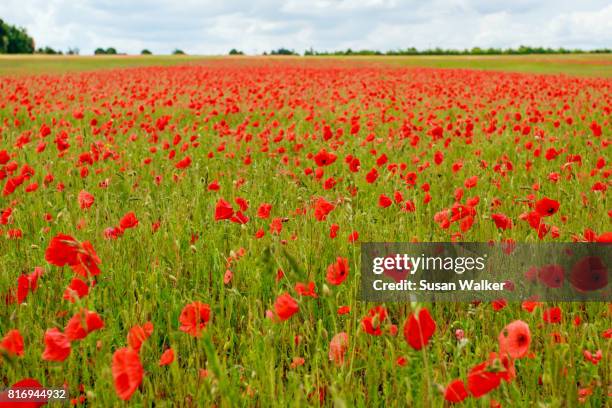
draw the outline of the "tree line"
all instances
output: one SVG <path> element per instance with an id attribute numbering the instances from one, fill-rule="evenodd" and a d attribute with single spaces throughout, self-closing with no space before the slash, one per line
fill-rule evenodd
<path id="1" fill-rule="evenodd" d="M 304 56 L 374 56 L 378 55 L 397 56 L 428 55 L 516 55 L 539 54 L 579 54 L 583 53 L 596 54 L 603 54 L 612 53 L 612 49 L 605 48 L 589 50 L 562 48 L 538 47 L 521 45 L 517 48 L 488 48 L 474 47 L 470 49 L 446 49 L 438 47 L 431 49 L 426 49 L 420 50 L 414 47 L 403 49 L 390 50 L 383 52 L 376 50 L 367 50 L 369 49 L 355 50 L 350 49 L 335 51 L 318 51 L 311 49 L 304 51 Z"/>
<path id="2" fill-rule="evenodd" d="M 603 48 L 588 50 L 576 49 L 527 46 L 522 45 L 517 48 L 487 48 L 475 47 L 468 49 L 446 49 L 438 47 L 434 48 L 420 50 L 414 47 L 384 51 L 364 49 L 356 50 L 349 48 L 345 50 L 329 51 L 317 51 L 311 48 L 304 51 L 302 55 L 307 56 L 415 56 L 422 55 L 426 56 L 447 55 L 514 55 L 541 54 L 607 54 L 612 53 L 612 49 Z M 282 47 L 277 49 L 269 51 L 264 51 L 262 55 L 277 55 L 298 56 L 302 54 L 292 49 Z M 232 49 L 228 55 L 243 55 L 243 52 Z"/>

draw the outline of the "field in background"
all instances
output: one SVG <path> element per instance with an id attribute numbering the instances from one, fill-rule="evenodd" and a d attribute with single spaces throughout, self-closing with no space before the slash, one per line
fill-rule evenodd
<path id="1" fill-rule="evenodd" d="M 505 56 L 466 56 L 444 57 L 431 56 L 415 57 L 389 57 L 388 62 L 404 66 L 424 66 L 436 68 L 450 68 L 496 70 L 532 73 L 552 74 L 559 73 L 570 75 L 579 75 L 608 77 L 612 76 L 612 55 L 588 55 L 549 55 Z"/>
<path id="2" fill-rule="evenodd" d="M 205 64 L 212 60 L 239 60 L 246 61 L 259 60 L 264 61 L 281 60 L 303 63 L 310 61 L 332 61 L 378 63 L 404 66 L 446 68 L 479 69 L 554 74 L 559 73 L 571 75 L 612 77 L 612 55 L 605 54 L 597 55 L 585 54 L 583 55 L 543 55 L 499 56 L 459 56 L 349 57 L 207 57 L 183 55 L 179 56 L 46 56 L 42 55 L 26 56 L 0 56 L 0 75 L 56 73 L 126 67 L 145 66 L 164 66 L 188 64 Z"/>
<path id="3" fill-rule="evenodd" d="M 0 75 L 19 75 L 48 74 L 81 71 L 89 71 L 103 69 L 146 66 L 165 66 L 186 64 L 206 61 L 212 59 L 216 57 L 203 57 L 180 55 L 174 56 L 107 56 L 103 55 L 97 56 L 58 56 L 36 55 L 0 55 Z"/>

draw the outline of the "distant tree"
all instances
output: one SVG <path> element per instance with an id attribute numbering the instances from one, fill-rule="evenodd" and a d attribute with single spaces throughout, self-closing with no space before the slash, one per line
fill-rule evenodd
<path id="1" fill-rule="evenodd" d="M 411 55 L 508 55 L 541 54 L 559 54 L 596 53 L 612 53 L 612 50 L 606 48 L 589 50 L 571 49 L 560 48 L 556 49 L 551 48 L 526 46 L 522 45 L 517 48 L 509 48 L 505 49 L 489 47 L 489 48 L 474 47 L 470 49 L 445 49 L 438 47 L 431 49 L 427 49 L 419 50 L 414 47 L 403 49 L 390 50 L 383 53 L 377 50 L 370 50 L 366 49 L 358 50 L 346 49 L 348 50 L 327 51 L 319 52 L 313 49 L 305 50 L 304 56 L 345 56 L 362 55 L 366 56 L 375 55 L 388 55 L 392 56 Z M 278 55 L 283 52 L 276 51 L 272 51 L 272 55 Z"/>
<path id="2" fill-rule="evenodd" d="M 293 50 L 282 47 L 276 50 L 272 50 L 270 53 L 270 55 L 299 55 Z"/>
<path id="3" fill-rule="evenodd" d="M 478 55 L 483 54 L 483 50 L 479 47 L 473 47 L 470 52 L 470 53 L 474 55 Z"/>
<path id="4" fill-rule="evenodd" d="M 79 55 L 80 51 L 79 48 L 75 47 L 73 48 L 71 47 L 67 50 L 66 54 L 69 55 Z"/>
<path id="5" fill-rule="evenodd" d="M 35 50 L 35 43 L 32 37 L 29 36 L 24 28 L 20 28 L 7 24 L 0 18 L 0 53 L 17 54 L 32 54 Z"/>
<path id="6" fill-rule="evenodd" d="M 106 49 L 99 47 L 95 49 L 94 54 L 95 55 L 116 55 L 118 54 L 116 49 L 113 47 L 109 47 Z"/>
<path id="7" fill-rule="evenodd" d="M 245 54 L 241 51 L 234 48 L 233 48 L 229 51 L 229 55 L 243 55 Z"/>
<path id="8" fill-rule="evenodd" d="M 175 49 L 172 53 L 172 55 L 185 55 L 185 52 L 183 50 L 179 49 Z"/>
<path id="9" fill-rule="evenodd" d="M 55 55 L 61 55 L 64 53 L 61 51 L 57 51 L 52 48 L 48 46 L 43 47 L 45 48 L 40 48 L 36 50 L 36 53 L 40 54 Z"/>
<path id="10" fill-rule="evenodd" d="M 152 55 L 152 52 L 151 51 L 147 49 L 144 49 L 141 51 L 141 55 Z"/>

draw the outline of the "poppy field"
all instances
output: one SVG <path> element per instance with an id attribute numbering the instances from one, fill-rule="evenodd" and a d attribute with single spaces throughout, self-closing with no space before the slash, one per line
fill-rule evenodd
<path id="1" fill-rule="evenodd" d="M 606 77 L 429 68 L 336 59 L 241 59 L 192 62 L 188 65 L 117 68 L 79 72 L 0 76 L 0 387 L 65 388 L 73 406 L 328 406 L 607 407 L 611 396 L 612 303 L 559 303 L 534 300 L 460 303 L 370 303 L 358 301 L 361 242 L 612 242 L 611 167 L 610 163 L 612 80 Z M 535 277 L 546 280 L 544 268 Z"/>

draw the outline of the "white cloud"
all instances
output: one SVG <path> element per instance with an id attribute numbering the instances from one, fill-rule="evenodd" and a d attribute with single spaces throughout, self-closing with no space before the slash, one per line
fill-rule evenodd
<path id="1" fill-rule="evenodd" d="M 40 46 L 47 45 L 64 50 L 75 46 L 90 54 L 95 48 L 113 46 L 124 52 L 137 53 L 144 47 L 159 53 L 168 53 L 176 47 L 191 53 L 222 54 L 234 47 L 252 53 L 283 46 L 301 51 L 310 47 L 320 50 L 371 48 L 383 50 L 414 46 L 422 48 L 439 46 L 457 48 L 480 46 L 508 47 L 522 44 L 531 45 L 595 48 L 612 47 L 612 7 L 607 0 L 591 0 L 578 2 L 570 0 L 543 0 L 539 2 L 524 0 L 434 0 L 427 2 L 415 0 L 243 0 L 227 2 L 212 0 L 4 0 L 0 3 L 0 17 L 10 23 L 26 27 Z"/>
<path id="2" fill-rule="evenodd" d="M 590 12 L 564 13 L 551 20 L 546 26 L 550 41 L 556 41 L 560 43 L 566 43 L 571 46 L 582 47 L 587 47 L 589 43 L 595 39 L 601 39 L 602 43 L 605 42 L 608 46 L 612 46 L 612 4 L 598 11 Z"/>

